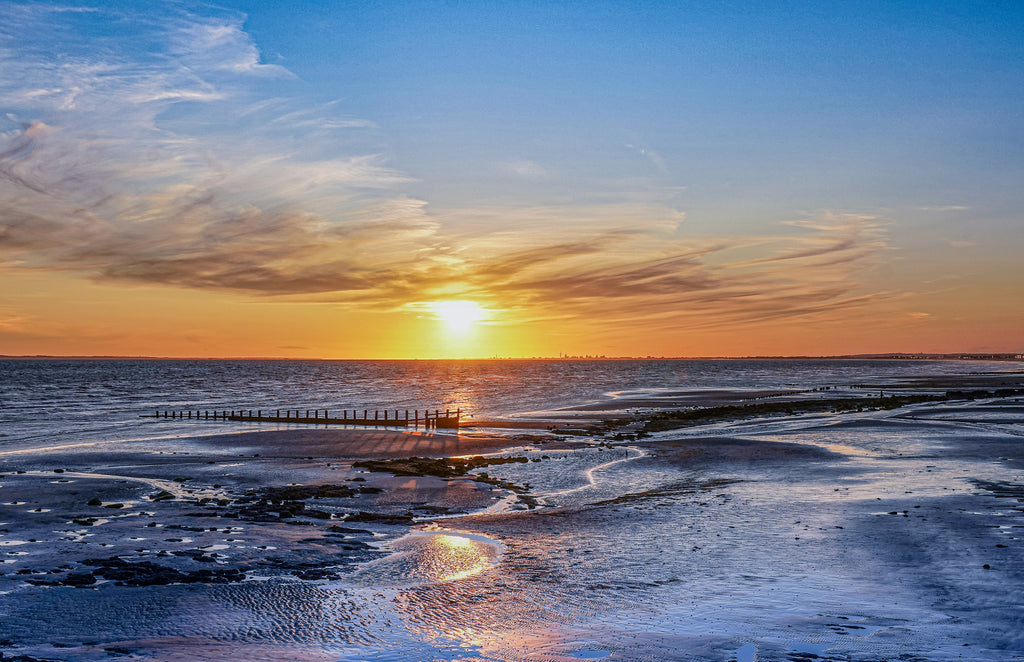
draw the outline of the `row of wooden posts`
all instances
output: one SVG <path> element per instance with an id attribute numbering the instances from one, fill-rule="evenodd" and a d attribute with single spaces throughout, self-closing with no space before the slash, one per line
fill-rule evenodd
<path id="1" fill-rule="evenodd" d="M 348 425 L 379 426 L 423 426 L 429 428 L 458 428 L 461 417 L 461 409 L 442 411 L 436 408 L 432 413 L 428 410 L 413 410 L 411 417 L 409 409 L 404 411 L 404 415 L 400 415 L 400 410 L 395 410 L 389 419 L 389 410 L 373 410 L 373 418 L 369 416 L 371 410 L 363 410 L 361 419 L 357 410 L 343 410 L 342 417 L 331 417 L 328 409 L 305 410 L 305 416 L 301 415 L 303 410 L 278 410 L 272 415 L 264 415 L 263 410 L 224 410 L 220 411 L 166 410 L 156 410 L 152 417 L 166 419 L 218 420 L 237 421 Z"/>

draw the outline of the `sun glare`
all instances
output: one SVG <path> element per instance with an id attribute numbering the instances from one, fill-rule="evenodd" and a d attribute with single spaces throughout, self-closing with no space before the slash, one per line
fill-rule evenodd
<path id="1" fill-rule="evenodd" d="M 461 332 L 466 331 L 477 322 L 485 317 L 485 310 L 475 302 L 464 300 L 448 301 L 435 302 L 432 306 L 434 314 L 448 326 L 452 331 Z"/>

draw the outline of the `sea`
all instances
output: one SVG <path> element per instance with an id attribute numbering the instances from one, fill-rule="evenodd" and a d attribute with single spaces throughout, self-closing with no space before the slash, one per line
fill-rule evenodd
<path id="1" fill-rule="evenodd" d="M 763 359 L 702 360 L 284 360 L 74 359 L 0 359 L 0 449 L 28 448 L 60 442 L 120 441 L 202 434 L 193 422 L 171 422 L 146 418 L 157 411 L 174 410 L 386 410 L 460 409 L 466 421 L 536 416 L 603 402 L 607 412 L 615 412 L 614 402 L 628 403 L 640 399 L 717 390 L 811 389 L 859 384 L 893 384 L 920 377 L 983 374 L 1020 370 L 1021 362 L 966 360 Z M 252 423 L 220 422 L 205 433 L 252 430 Z"/>

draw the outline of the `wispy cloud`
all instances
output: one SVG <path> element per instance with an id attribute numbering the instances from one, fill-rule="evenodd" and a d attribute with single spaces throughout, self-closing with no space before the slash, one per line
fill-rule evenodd
<path id="1" fill-rule="evenodd" d="M 300 105 L 276 85 L 291 76 L 283 67 L 264 63 L 237 15 L 206 17 L 180 12 L 159 19 L 90 13 L 90 20 L 126 21 L 141 51 L 125 48 L 111 37 L 94 40 L 74 23 L 83 15 L 23 4 L 8 12 L 14 19 L 0 31 L 0 106 L 7 115 L 0 138 L 0 260 L 17 267 L 66 271 L 102 281 L 129 282 L 404 309 L 417 302 L 459 297 L 477 299 L 509 320 L 583 318 L 605 325 L 692 328 L 789 317 L 823 317 L 869 305 L 890 295 L 864 291 L 860 274 L 887 246 L 884 222 L 871 216 L 833 212 L 811 215 L 755 236 L 697 236 L 686 233 L 685 214 L 665 203 L 611 199 L 601 204 L 552 206 L 474 206 L 464 209 L 435 209 L 403 192 L 410 180 L 378 153 L 353 153 L 342 136 L 349 130 L 379 129 L 374 122 L 347 115 L 339 103 Z M 541 177 L 545 169 L 530 161 L 514 161 L 507 166 L 516 176 Z M 665 167 L 657 153 L 641 150 L 658 168 Z"/>
<path id="2" fill-rule="evenodd" d="M 131 22 L 133 42 L 150 46 L 135 55 L 112 44 L 102 48 L 74 30 L 76 15 L 25 5 L 14 10 L 16 24 L 2 32 L 0 99 L 10 125 L 0 136 L 0 247 L 5 257 L 26 266 L 76 271 L 94 278 L 140 281 L 188 287 L 272 293 L 316 292 L 366 288 L 373 280 L 372 260 L 356 255 L 357 250 L 372 250 L 384 262 L 420 248 L 412 243 L 435 229 L 422 213 L 423 202 L 406 199 L 391 189 L 409 178 L 387 167 L 376 153 L 319 158 L 324 144 L 308 147 L 277 135 L 274 128 L 283 124 L 292 132 L 310 124 L 335 130 L 372 124 L 308 109 L 287 110 L 288 100 L 260 99 L 256 81 L 291 75 L 278 66 L 260 64 L 258 50 L 241 28 L 242 16 L 205 18 L 183 13 L 155 19 L 109 15 L 107 21 Z M 162 119 L 185 101 L 200 104 L 185 123 Z M 220 130 L 225 118 L 247 117 L 252 130 L 244 135 Z M 64 34 L 64 40 L 46 47 L 45 34 Z"/>
<path id="3" fill-rule="evenodd" d="M 971 207 L 959 205 L 934 205 L 932 206 L 921 206 L 917 209 L 923 211 L 938 212 L 967 211 Z"/>

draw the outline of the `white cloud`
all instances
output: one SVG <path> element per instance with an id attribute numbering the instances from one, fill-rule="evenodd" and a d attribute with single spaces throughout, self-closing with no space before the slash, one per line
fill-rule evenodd
<path id="1" fill-rule="evenodd" d="M 532 161 L 526 160 L 517 160 L 509 163 L 507 168 L 517 175 L 529 178 L 536 178 L 541 177 L 547 174 L 547 170 L 540 165 Z"/>

